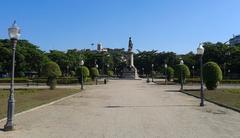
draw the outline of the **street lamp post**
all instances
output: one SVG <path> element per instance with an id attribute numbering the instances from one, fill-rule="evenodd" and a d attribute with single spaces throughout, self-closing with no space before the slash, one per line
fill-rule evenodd
<path id="1" fill-rule="evenodd" d="M 83 78 L 84 80 L 83 73 L 83 69 L 84 61 L 82 60 L 80 61 L 81 69 L 81 90 L 85 89 L 82 87 L 84 87 L 83 84 L 84 86 L 83 82 L 84 84 Z"/>
<path id="2" fill-rule="evenodd" d="M 229 68 L 228 71 L 228 79 L 232 78 L 230 76 L 230 74 L 231 70 Z"/>
<path id="3" fill-rule="evenodd" d="M 108 63 L 107 65 L 107 69 L 106 67 L 107 75 L 107 79 L 106 83 L 107 82 L 109 78 L 109 74 L 110 75 L 108 70 L 109 70 L 110 65 Z"/>
<path id="4" fill-rule="evenodd" d="M 96 85 L 98 85 L 98 79 L 96 75 L 95 82 L 96 80 Z M 98 64 L 95 65 L 98 70 Z"/>
<path id="5" fill-rule="evenodd" d="M 181 90 L 179 91 L 183 92 L 183 72 L 182 68 L 180 68 L 181 72 L 180 70 L 181 74 L 180 72 L 181 78 Z M 181 58 L 180 63 L 180 65 L 184 65 L 184 62 Z"/>
<path id="6" fill-rule="evenodd" d="M 14 92 L 14 82 L 15 66 L 15 54 L 17 42 L 20 36 L 20 28 L 16 25 L 16 21 L 14 21 L 13 25 L 8 29 L 8 33 L 10 38 L 13 43 L 12 54 L 12 72 L 11 77 L 10 92 L 8 100 L 8 108 L 7 117 L 7 121 L 4 127 L 4 130 L 9 131 L 9 130 L 13 130 L 14 126 L 13 121 L 15 105 Z"/>
<path id="7" fill-rule="evenodd" d="M 167 69 L 168 65 L 166 64 L 164 65 L 165 69 L 165 85 L 167 85 Z"/>
<path id="8" fill-rule="evenodd" d="M 195 66 L 193 64 L 192 69 L 192 78 L 194 78 L 194 72 Z"/>
<path id="9" fill-rule="evenodd" d="M 204 49 L 201 42 L 199 46 L 197 49 L 197 54 L 200 55 L 200 74 L 201 86 L 200 97 L 201 99 L 200 106 L 204 106 L 204 99 L 203 84 L 203 61 L 202 60 L 204 52 Z"/>
<path id="10" fill-rule="evenodd" d="M 66 74 L 68 78 L 69 75 L 69 65 L 67 65 L 67 73 Z"/>
<path id="11" fill-rule="evenodd" d="M 142 68 L 142 74 L 144 78 L 144 68 Z"/>
<path id="12" fill-rule="evenodd" d="M 152 69 L 151 74 L 152 78 L 152 82 L 154 82 L 153 77 L 153 72 L 154 64 L 151 65 L 152 68 L 150 69 Z"/>
<path id="13" fill-rule="evenodd" d="M 223 66 L 223 79 L 227 78 L 226 75 L 226 70 L 227 62 L 229 58 L 229 57 L 231 54 L 229 51 L 225 53 L 225 60 Z"/>

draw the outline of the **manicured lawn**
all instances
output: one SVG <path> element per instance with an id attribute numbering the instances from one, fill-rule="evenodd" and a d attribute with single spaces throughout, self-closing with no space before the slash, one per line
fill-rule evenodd
<path id="1" fill-rule="evenodd" d="M 54 90 L 44 89 L 25 89 L 23 90 L 15 90 L 15 102 L 16 100 L 15 107 L 15 113 L 21 112 L 43 104 L 45 104 L 61 98 L 75 93 L 80 92 L 80 90 L 74 89 L 58 89 Z M 8 90 L 0 90 L 0 119 L 6 117 L 7 107 L 7 103 L 9 92 Z"/>
<path id="2" fill-rule="evenodd" d="M 205 94 L 205 98 L 209 100 L 213 101 L 220 104 L 226 105 L 226 106 L 234 108 L 240 110 L 240 89 L 218 89 L 216 90 L 211 90 L 213 91 L 206 90 L 204 94 Z M 185 92 L 193 95 L 199 97 L 200 92 L 198 91 L 200 90 L 185 90 Z"/>

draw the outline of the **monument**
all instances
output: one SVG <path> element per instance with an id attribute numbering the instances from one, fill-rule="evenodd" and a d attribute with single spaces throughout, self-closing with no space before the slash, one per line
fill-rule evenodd
<path id="1" fill-rule="evenodd" d="M 130 36 L 129 38 L 128 49 L 127 62 L 127 66 L 123 69 L 122 78 L 133 79 L 139 79 L 137 72 L 137 70 L 134 65 L 134 58 L 132 48 L 133 50 L 133 44 Z"/>

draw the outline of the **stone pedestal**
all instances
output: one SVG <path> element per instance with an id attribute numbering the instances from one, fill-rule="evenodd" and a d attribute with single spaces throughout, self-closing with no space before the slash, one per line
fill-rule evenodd
<path id="1" fill-rule="evenodd" d="M 128 60 L 128 66 L 123 69 L 122 78 L 131 79 L 139 79 L 137 72 L 137 70 L 134 65 L 133 52 L 129 52 L 129 56 L 130 58 Z"/>
<path id="2" fill-rule="evenodd" d="M 131 79 L 139 79 L 137 72 L 137 69 L 134 67 L 129 67 L 131 66 L 127 67 L 123 69 L 122 78 Z"/>

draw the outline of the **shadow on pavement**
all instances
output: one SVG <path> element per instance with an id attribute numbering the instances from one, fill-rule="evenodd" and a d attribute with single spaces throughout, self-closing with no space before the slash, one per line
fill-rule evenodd
<path id="1" fill-rule="evenodd" d="M 143 106 L 122 106 L 118 105 L 108 106 L 104 106 L 104 108 L 152 108 L 167 107 L 187 107 L 191 106 L 195 107 L 196 106 L 200 106 L 198 105 L 182 105 L 178 104 L 180 105 L 157 105 Z"/>
<path id="2" fill-rule="evenodd" d="M 165 92 L 171 92 L 169 93 L 174 92 L 174 93 L 177 92 L 182 92 L 179 90 L 165 90 Z"/>

